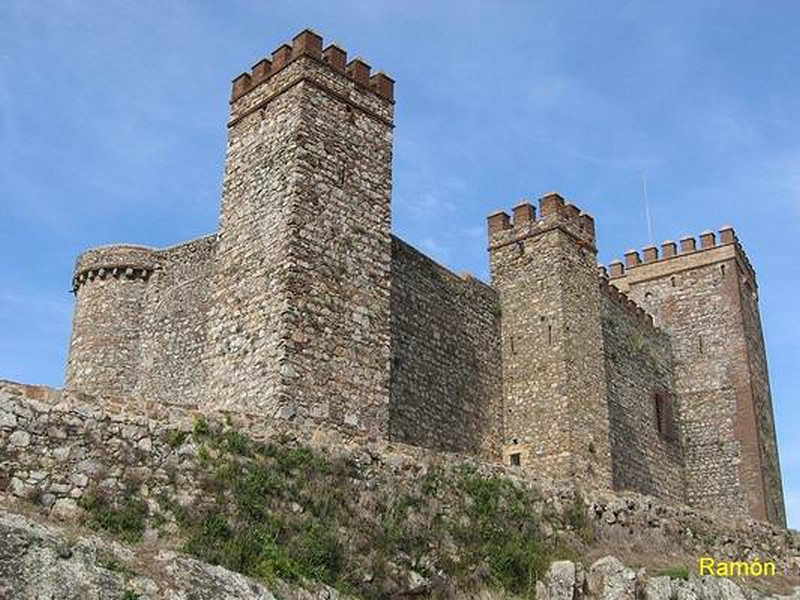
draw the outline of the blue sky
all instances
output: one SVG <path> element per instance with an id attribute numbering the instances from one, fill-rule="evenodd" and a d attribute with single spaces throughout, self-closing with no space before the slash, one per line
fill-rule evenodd
<path id="1" fill-rule="evenodd" d="M 393 208 L 394 231 L 457 271 L 468 270 L 487 278 L 485 218 L 488 213 L 556 189 L 597 218 L 600 259 L 605 262 L 649 243 L 642 201 L 642 176 L 646 173 L 656 242 L 733 223 L 757 270 L 790 525 L 800 528 L 800 418 L 795 410 L 800 379 L 800 322 L 795 316 L 800 277 L 797 248 L 800 224 L 800 3 L 789 1 L 615 2 L 340 2 L 5 0 L 0 4 L 0 350 L 0 378 L 61 385 L 71 317 L 70 275 L 75 255 L 89 246 L 122 241 L 164 246 L 216 230 L 231 78 L 308 26 L 396 78 L 395 178 Z"/>

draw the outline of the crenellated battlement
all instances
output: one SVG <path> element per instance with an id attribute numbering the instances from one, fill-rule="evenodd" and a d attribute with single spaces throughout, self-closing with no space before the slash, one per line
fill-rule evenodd
<path id="1" fill-rule="evenodd" d="M 655 324 L 653 317 L 636 303 L 625 293 L 621 291 L 615 286 L 610 284 L 604 268 L 601 267 L 600 288 L 603 293 L 622 308 L 637 322 L 648 328 L 655 330 L 660 330 Z"/>
<path id="2" fill-rule="evenodd" d="M 578 245 L 595 249 L 595 224 L 592 216 L 582 211 L 573 204 L 567 202 L 557 191 L 543 195 L 539 200 L 539 218 L 537 219 L 535 206 L 526 201 L 522 201 L 513 208 L 513 218 L 504 211 L 495 212 L 488 217 L 488 229 L 491 249 L 518 242 L 526 238 L 533 237 L 554 229 L 561 229 L 573 238 Z"/>
<path id="3" fill-rule="evenodd" d="M 382 71 L 371 74 L 371 66 L 360 57 L 356 57 L 348 62 L 347 52 L 334 42 L 323 49 L 323 38 L 310 29 L 305 29 L 293 38 L 292 44 L 284 43 L 273 51 L 270 58 L 264 58 L 255 64 L 249 72 L 243 72 L 232 81 L 231 103 L 235 101 L 271 78 L 299 57 L 306 56 L 326 64 L 332 69 L 342 74 L 360 86 L 373 92 L 384 99 L 393 102 L 394 80 Z"/>
<path id="4" fill-rule="evenodd" d="M 683 262 L 690 256 L 698 257 L 703 253 L 713 252 L 725 247 L 734 249 L 736 255 L 751 280 L 755 286 L 755 276 L 753 268 L 733 228 L 729 226 L 724 226 L 716 233 L 710 230 L 703 231 L 698 238 L 691 236 L 683 236 L 678 242 L 667 240 L 662 243 L 660 247 L 648 246 L 639 251 L 632 249 L 624 253 L 624 261 L 616 260 L 610 262 L 607 269 L 608 279 L 615 280 L 628 276 L 633 271 L 637 272 L 641 269 L 658 265 L 659 270 L 670 269 L 680 270 L 684 268 Z M 707 258 L 713 261 L 716 257 L 709 254 Z"/>

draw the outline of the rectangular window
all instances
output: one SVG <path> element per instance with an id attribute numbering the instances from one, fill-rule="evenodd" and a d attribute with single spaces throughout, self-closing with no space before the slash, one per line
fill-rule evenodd
<path id="1" fill-rule="evenodd" d="M 659 436 L 666 441 L 674 441 L 676 438 L 676 430 L 674 420 L 674 413 L 672 399 L 667 393 L 657 391 L 654 395 L 654 403 L 655 423 Z"/>
<path id="2" fill-rule="evenodd" d="M 512 453 L 514 454 L 510 454 L 510 466 L 520 466 L 521 464 L 521 454 L 519 453 Z"/>

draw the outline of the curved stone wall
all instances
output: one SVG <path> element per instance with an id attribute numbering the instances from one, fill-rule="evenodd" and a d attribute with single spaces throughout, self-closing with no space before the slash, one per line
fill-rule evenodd
<path id="1" fill-rule="evenodd" d="M 104 246 L 87 251 L 78 258 L 73 279 L 73 289 L 76 299 L 67 368 L 66 388 L 101 395 L 128 395 L 136 386 L 140 355 L 141 322 L 144 308 L 144 299 L 149 279 L 158 266 L 158 253 L 154 250 L 142 246 Z"/>

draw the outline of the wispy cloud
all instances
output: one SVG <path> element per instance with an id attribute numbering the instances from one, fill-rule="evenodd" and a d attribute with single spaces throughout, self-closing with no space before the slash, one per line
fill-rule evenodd
<path id="1" fill-rule="evenodd" d="M 780 349 L 771 377 L 784 432 L 798 429 L 800 418 L 790 406 L 800 381 L 790 360 L 800 352 L 793 301 L 800 293 L 793 242 L 800 227 L 800 81 L 786 74 L 800 72 L 800 6 L 681 1 L 669 4 L 464 1 L 455 12 L 448 3 L 375 1 L 365 10 L 362 1 L 220 4 L 204 0 L 120 2 L 45 0 L 37 2 L 0 2 L 0 270 L 7 279 L 0 310 L 11 325 L 0 330 L 0 362 L 35 380 L 56 379 L 52 356 L 41 353 L 56 331 L 69 332 L 70 298 L 63 294 L 75 248 L 112 241 L 170 244 L 216 226 L 230 79 L 302 27 L 311 26 L 392 74 L 397 81 L 393 218 L 396 232 L 453 269 L 486 273 L 485 218 L 488 213 L 557 188 L 597 218 L 602 252 L 614 255 L 647 240 L 641 206 L 641 175 L 647 173 L 658 236 L 674 237 L 730 222 L 738 228 L 758 271 L 770 352 Z M 800 525 L 798 450 L 792 440 L 781 446 L 791 521 Z M 64 277 L 29 277 L 31 262 Z"/>

